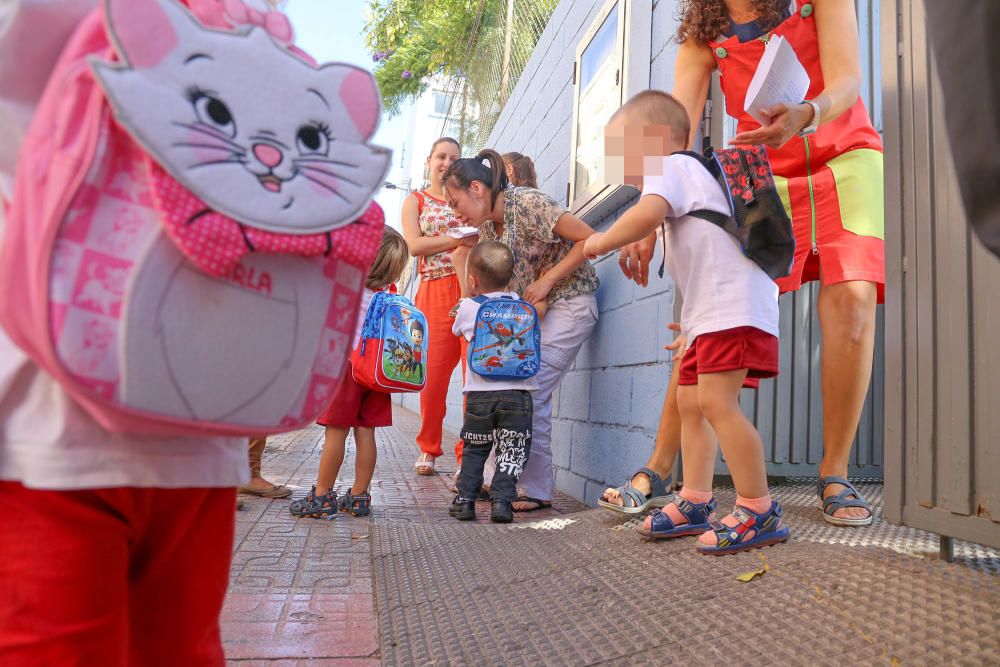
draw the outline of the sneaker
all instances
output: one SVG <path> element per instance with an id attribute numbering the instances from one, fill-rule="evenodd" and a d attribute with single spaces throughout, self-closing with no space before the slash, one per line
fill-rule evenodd
<path id="1" fill-rule="evenodd" d="M 316 495 L 316 486 L 313 486 L 305 498 L 292 501 L 289 506 L 289 512 L 294 516 L 299 517 L 322 518 L 330 520 L 335 519 L 339 510 L 336 493 L 332 490 L 324 495 Z"/>
<path id="2" fill-rule="evenodd" d="M 493 500 L 491 507 L 491 514 L 490 518 L 493 523 L 511 523 L 513 520 L 513 509 L 511 501 L 497 500 Z"/>
<path id="3" fill-rule="evenodd" d="M 475 500 L 469 500 L 463 499 L 457 495 L 449 508 L 449 514 L 453 517 L 461 521 L 476 520 Z"/>

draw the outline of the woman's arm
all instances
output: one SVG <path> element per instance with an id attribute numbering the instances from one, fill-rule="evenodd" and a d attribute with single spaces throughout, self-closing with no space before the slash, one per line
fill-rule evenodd
<path id="1" fill-rule="evenodd" d="M 417 196 L 410 194 L 404 202 L 402 213 L 402 231 L 412 257 L 426 256 L 452 250 L 461 244 L 461 240 L 446 236 L 427 237 L 423 235 L 419 225 L 419 210 Z"/>
<path id="2" fill-rule="evenodd" d="M 688 145 L 693 148 L 700 133 L 700 125 L 709 87 L 712 72 L 717 65 L 709 47 L 697 44 L 689 38 L 680 45 L 675 63 L 675 83 L 672 94 L 685 108 L 688 112 L 691 127 Z"/>
<path id="3" fill-rule="evenodd" d="M 554 234 L 566 240 L 574 242 L 574 247 L 564 258 L 550 268 L 527 288 L 522 296 L 527 302 L 535 304 L 545 301 L 548 294 L 556 283 L 571 274 L 586 261 L 583 250 L 584 243 L 588 237 L 594 234 L 594 230 L 584 222 L 567 212 L 561 215 L 552 230 Z"/>
<path id="4" fill-rule="evenodd" d="M 850 0 L 813 0 L 821 67 L 825 86 L 823 91 L 812 100 L 820 107 L 820 123 L 824 124 L 835 119 L 854 105 L 860 93 L 861 76 L 857 21 L 854 2 Z M 812 122 L 814 114 L 813 106 L 806 104 L 788 105 L 780 104 L 767 110 L 771 122 L 766 126 L 736 135 L 731 142 L 735 144 L 763 144 L 773 147 L 780 147 Z"/>

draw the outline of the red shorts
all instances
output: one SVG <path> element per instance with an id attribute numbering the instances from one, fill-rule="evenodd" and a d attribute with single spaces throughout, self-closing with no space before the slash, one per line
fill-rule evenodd
<path id="1" fill-rule="evenodd" d="M 319 425 L 341 428 L 364 427 L 371 428 L 392 426 L 392 412 L 390 394 L 378 392 L 367 389 L 356 382 L 348 369 L 348 375 L 344 378 L 339 390 L 324 413 L 316 420 Z"/>
<path id="2" fill-rule="evenodd" d="M 743 387 L 756 388 L 759 384 L 759 379 L 777 376 L 779 368 L 779 342 L 777 337 L 754 327 L 745 326 L 699 335 L 687 349 L 681 361 L 679 385 L 698 385 L 698 374 L 716 373 L 744 369 L 749 370 Z"/>
<path id="3" fill-rule="evenodd" d="M 224 658 L 219 629 L 219 618 L 228 582 L 235 521 L 235 488 L 121 488 L 67 491 L 31 490 L 16 482 L 0 482 L 0 505 L 3 509 L 0 554 L 0 665 L 66 665 L 121 667 L 128 665 L 168 665 L 223 666 Z"/>

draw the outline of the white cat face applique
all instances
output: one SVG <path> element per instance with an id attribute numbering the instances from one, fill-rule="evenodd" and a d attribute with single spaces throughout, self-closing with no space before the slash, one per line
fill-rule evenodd
<path id="1" fill-rule="evenodd" d="M 245 26 L 231 32 L 204 27 L 177 0 L 105 0 L 108 29 L 121 57 L 121 63 L 92 62 L 93 69 L 114 108 L 117 119 L 169 174 L 214 210 L 243 224 L 276 233 L 309 234 L 331 231 L 355 220 L 363 213 L 388 172 L 391 156 L 389 150 L 368 144 L 380 117 L 380 99 L 370 72 L 343 63 L 314 66 L 273 39 L 263 27 Z"/>

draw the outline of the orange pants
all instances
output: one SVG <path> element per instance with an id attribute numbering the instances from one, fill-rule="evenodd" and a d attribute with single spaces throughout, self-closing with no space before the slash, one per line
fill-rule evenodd
<path id="1" fill-rule="evenodd" d="M 455 319 L 449 316 L 449 312 L 458 302 L 462 295 L 457 277 L 451 275 L 437 279 L 422 281 L 415 298 L 415 304 L 426 316 L 428 327 L 427 377 L 425 387 L 420 395 L 421 428 L 417 436 L 417 443 L 421 452 L 437 457 L 442 455 L 443 420 L 446 414 L 446 400 L 451 376 L 457 364 L 462 360 L 463 378 L 465 370 L 465 341 L 454 335 L 451 329 Z M 455 445 L 456 460 L 461 463 L 462 441 L 458 440 Z"/>

